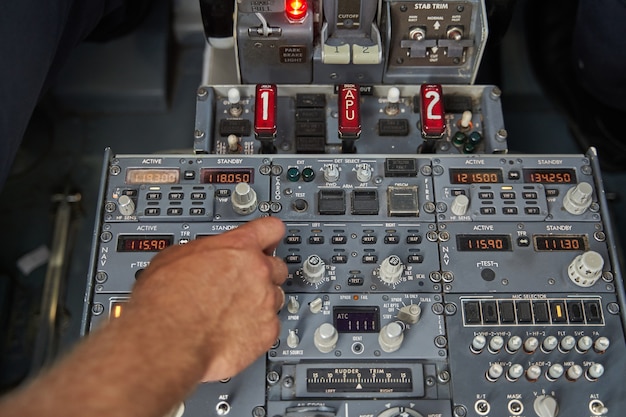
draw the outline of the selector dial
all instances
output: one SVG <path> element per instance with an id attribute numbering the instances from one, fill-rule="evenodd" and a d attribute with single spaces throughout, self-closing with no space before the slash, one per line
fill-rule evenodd
<path id="1" fill-rule="evenodd" d="M 135 209 L 135 205 L 133 201 L 130 197 L 126 195 L 123 195 L 119 197 L 118 202 L 118 209 L 122 215 L 124 215 L 129 216 L 133 214 Z"/>
<path id="2" fill-rule="evenodd" d="M 534 400 L 533 406 L 535 413 L 540 417 L 555 417 L 558 415 L 559 409 L 558 403 L 554 397 L 550 395 L 540 395 Z"/>
<path id="3" fill-rule="evenodd" d="M 415 304 L 411 304 L 402 307 L 399 311 L 397 317 L 398 319 L 407 324 L 416 324 L 420 320 L 421 316 L 422 310 L 420 306 Z"/>
<path id="4" fill-rule="evenodd" d="M 377 417 L 423 417 L 423 415 L 411 408 L 406 408 L 401 406 L 399 407 L 392 407 L 380 413 Z"/>
<path id="5" fill-rule="evenodd" d="M 400 259 L 397 255 L 391 255 L 383 260 L 379 268 L 379 276 L 381 280 L 385 283 L 392 285 L 399 283 L 403 273 L 404 267 Z"/>
<path id="6" fill-rule="evenodd" d="M 333 183 L 337 182 L 339 178 L 340 174 L 339 170 L 336 164 L 328 164 L 330 165 L 326 165 L 323 169 L 323 175 L 326 182 Z"/>
<path id="7" fill-rule="evenodd" d="M 582 254 L 577 256 L 570 264 L 568 268 L 568 275 L 571 281 L 581 287 L 590 287 L 594 285 L 601 276 L 604 264 L 604 260 L 600 254 L 594 251 L 587 251 Z"/>
<path id="8" fill-rule="evenodd" d="M 370 165 L 365 163 L 364 163 L 357 166 L 356 171 L 357 180 L 362 183 L 368 182 L 371 179 L 372 175 L 372 169 Z"/>
<path id="9" fill-rule="evenodd" d="M 302 274 L 304 279 L 308 282 L 312 284 L 316 284 L 323 281 L 325 272 L 325 262 L 317 255 L 310 255 L 304 262 L 302 268 Z"/>
<path id="10" fill-rule="evenodd" d="M 235 212 L 241 215 L 246 215 L 251 213 L 255 211 L 257 207 L 257 197 L 256 193 L 253 188 L 252 189 L 248 183 L 241 182 L 236 185 L 231 198 L 232 207 Z"/>

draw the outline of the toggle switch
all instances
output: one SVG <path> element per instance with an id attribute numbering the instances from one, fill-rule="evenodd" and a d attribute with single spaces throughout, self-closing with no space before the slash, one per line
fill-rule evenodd
<path id="1" fill-rule="evenodd" d="M 399 106 L 398 104 L 400 100 L 400 90 L 396 87 L 391 87 L 387 94 L 387 99 L 388 103 L 385 109 L 385 113 L 390 116 L 398 115 L 399 111 Z"/>
<path id="2" fill-rule="evenodd" d="M 236 88 L 230 88 L 227 93 L 227 98 L 230 105 L 229 114 L 234 117 L 240 117 L 243 112 L 243 108 L 240 102 L 241 98 L 239 90 Z"/>

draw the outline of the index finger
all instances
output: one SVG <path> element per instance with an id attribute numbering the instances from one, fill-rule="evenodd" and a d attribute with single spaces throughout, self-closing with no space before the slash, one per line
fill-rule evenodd
<path id="1" fill-rule="evenodd" d="M 245 233 L 248 239 L 252 240 L 250 243 L 261 248 L 268 256 L 276 248 L 281 241 L 285 233 L 285 226 L 282 221 L 274 217 L 263 217 L 249 222 L 237 228 L 233 233 Z"/>

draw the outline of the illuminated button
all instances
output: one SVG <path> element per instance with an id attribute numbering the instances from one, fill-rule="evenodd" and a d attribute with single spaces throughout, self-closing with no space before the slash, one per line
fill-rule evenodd
<path id="1" fill-rule="evenodd" d="M 378 45 L 366 46 L 361 46 L 356 44 L 352 46 L 352 63 L 357 65 L 362 64 L 379 64 L 381 61 L 381 56 L 380 49 Z"/>
<path id="2" fill-rule="evenodd" d="M 287 236 L 285 239 L 285 243 L 288 244 L 300 244 L 301 242 L 301 236 L 295 235 L 291 235 L 293 236 Z"/>
<path id="3" fill-rule="evenodd" d="M 508 174 L 508 179 L 511 180 L 519 180 L 520 178 L 520 172 L 518 171 L 510 171 Z"/>
<path id="4" fill-rule="evenodd" d="M 317 235 L 313 235 L 308 238 L 308 243 L 311 244 L 324 244 L 324 236 Z"/>
<path id="5" fill-rule="evenodd" d="M 500 317 L 501 323 L 515 323 L 515 314 L 513 301 L 500 301 L 499 305 L 500 309 Z"/>
<path id="6" fill-rule="evenodd" d="M 160 208 L 159 208 L 150 207 L 145 209 L 144 214 L 147 216 L 156 216 L 160 215 Z"/>
<path id="7" fill-rule="evenodd" d="M 167 211 L 167 215 L 177 216 L 182 215 L 183 211 L 184 210 L 180 207 L 172 207 L 174 208 L 169 208 Z"/>
<path id="8" fill-rule="evenodd" d="M 331 241 L 334 244 L 346 244 L 347 242 L 347 237 L 343 235 L 340 235 L 336 236 L 332 236 Z"/>
<path id="9" fill-rule="evenodd" d="M 361 240 L 362 242 L 362 244 L 376 244 L 377 242 L 377 238 L 376 236 L 366 235 L 367 236 L 363 236 Z"/>
<path id="10" fill-rule="evenodd" d="M 409 235 L 411 236 L 407 236 L 406 241 L 407 244 L 420 244 L 422 240 L 422 237 L 419 235 Z"/>
<path id="11" fill-rule="evenodd" d="M 260 84 L 256 86 L 255 108 L 254 121 L 254 131 L 257 138 L 262 139 L 273 139 L 277 131 L 276 122 L 276 111 L 277 87 L 273 84 Z"/>
<path id="12" fill-rule="evenodd" d="M 301 263 L 301 256 L 299 255 L 295 255 L 289 255 L 285 258 L 285 262 L 291 264 L 297 263 Z"/>
<path id="13" fill-rule="evenodd" d="M 297 22 L 302 21 L 306 17 L 308 8 L 307 4 L 307 0 L 286 0 L 285 5 L 285 13 L 287 17 L 290 21 Z"/>
<path id="14" fill-rule="evenodd" d="M 443 105 L 443 94 L 441 85 L 437 84 L 423 84 L 420 89 L 421 99 L 421 105 L 420 109 L 421 113 L 421 124 L 422 136 L 425 138 L 438 138 L 442 137 L 445 131 L 445 117 Z"/>
<path id="15" fill-rule="evenodd" d="M 338 45 L 332 45 L 324 44 L 322 52 L 322 61 L 326 64 L 350 64 L 350 44 Z"/>
<path id="16" fill-rule="evenodd" d="M 532 315 L 530 301 L 519 301 L 516 303 L 517 315 L 519 323 L 528 323 L 532 322 Z"/>
<path id="17" fill-rule="evenodd" d="M 333 255 L 331 258 L 331 262 L 337 264 L 343 264 L 347 263 L 347 256 L 345 255 Z"/>
<path id="18" fill-rule="evenodd" d="M 407 261 L 409 263 L 422 263 L 424 259 L 425 258 L 421 255 L 409 255 Z"/>
<path id="19" fill-rule="evenodd" d="M 300 170 L 296 167 L 290 167 L 287 171 L 286 176 L 287 174 L 287 179 L 292 182 L 296 182 L 299 180 L 300 176 Z"/>
<path id="20" fill-rule="evenodd" d="M 550 301 L 550 310 L 553 323 L 567 322 L 567 315 L 565 307 L 565 303 L 562 301 Z"/>
<path id="21" fill-rule="evenodd" d="M 115 319 L 120 317 L 121 316 L 127 302 L 127 300 L 123 300 L 125 301 L 112 301 L 111 304 L 110 316 L 108 317 L 111 319 Z"/>
<path id="22" fill-rule="evenodd" d="M 378 259 L 377 255 L 364 255 L 362 258 L 362 263 L 370 264 L 373 263 L 377 263 Z"/>
<path id="23" fill-rule="evenodd" d="M 206 199 L 206 193 L 202 192 L 195 192 L 191 194 L 191 199 L 194 200 L 202 200 Z"/>
<path id="24" fill-rule="evenodd" d="M 549 315 L 547 301 L 534 301 L 533 304 L 533 309 L 536 323 L 549 323 L 550 320 Z"/>
<path id="25" fill-rule="evenodd" d="M 384 243 L 387 244 L 398 244 L 399 242 L 399 236 L 395 235 L 386 235 L 384 239 Z"/>
<path id="26" fill-rule="evenodd" d="M 465 320 L 465 324 L 472 324 L 481 323 L 481 316 L 480 305 L 479 301 L 468 301 L 463 304 Z"/>
<path id="27" fill-rule="evenodd" d="M 484 323 L 498 323 L 498 313 L 495 301 L 483 301 L 481 304 L 482 308 L 483 320 Z"/>
<path id="28" fill-rule="evenodd" d="M 315 177 L 315 172 L 312 168 L 308 167 L 302 170 L 302 179 L 306 182 L 312 182 Z"/>
<path id="29" fill-rule="evenodd" d="M 360 110 L 360 96 L 359 87 L 354 84 L 341 84 L 338 89 L 339 101 L 338 128 L 339 138 L 356 139 L 360 136 L 361 131 Z"/>

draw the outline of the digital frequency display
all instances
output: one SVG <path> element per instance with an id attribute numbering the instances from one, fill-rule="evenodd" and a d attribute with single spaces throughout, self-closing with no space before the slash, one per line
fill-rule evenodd
<path id="1" fill-rule="evenodd" d="M 371 307 L 333 307 L 333 313 L 334 325 L 339 333 L 367 333 L 378 332 L 380 329 L 379 312 L 379 308 L 375 306 Z"/>
<path id="2" fill-rule="evenodd" d="M 119 252 L 158 252 L 172 245 L 174 241 L 173 235 L 121 235 L 118 237 L 117 250 Z"/>
<path id="3" fill-rule="evenodd" d="M 503 175 L 501 169 L 464 169 L 452 168 L 449 170 L 450 176 L 450 182 L 453 184 L 463 184 L 486 183 L 503 183 Z"/>
<path id="4" fill-rule="evenodd" d="M 483 235 L 463 234 L 456 236 L 457 244 L 457 251 L 511 251 L 512 249 L 510 235 Z"/>
<path id="5" fill-rule="evenodd" d="M 180 172 L 178 169 L 162 168 L 128 168 L 126 172 L 126 178 L 125 180 L 127 184 L 175 184 L 179 182 Z"/>
<path id="6" fill-rule="evenodd" d="M 201 183 L 218 184 L 230 184 L 245 183 L 254 184 L 254 168 L 205 168 L 201 170 Z"/>
<path id="7" fill-rule="evenodd" d="M 566 168 L 548 168 L 544 169 L 523 169 L 524 182 L 529 183 L 554 184 L 576 184 L 577 182 L 576 174 L 574 169 Z"/>
<path id="8" fill-rule="evenodd" d="M 587 236 L 583 235 L 533 235 L 535 250 L 539 251 L 586 251 L 588 248 Z"/>

